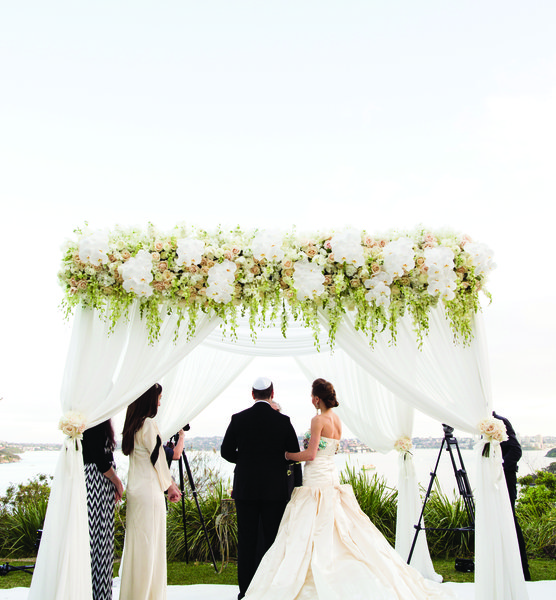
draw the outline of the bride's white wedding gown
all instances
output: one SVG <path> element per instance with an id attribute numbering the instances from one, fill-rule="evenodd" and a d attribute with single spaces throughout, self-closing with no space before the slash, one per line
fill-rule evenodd
<path id="1" fill-rule="evenodd" d="M 340 441 L 322 437 L 316 459 L 305 464 L 302 487 L 295 488 L 285 512 L 274 544 L 265 555 L 245 596 L 245 600 L 332 600 L 347 599 L 400 600 L 454 598 L 453 593 L 444 586 L 424 579 L 417 571 L 405 563 L 360 508 L 350 485 L 340 485 L 334 459 Z"/>

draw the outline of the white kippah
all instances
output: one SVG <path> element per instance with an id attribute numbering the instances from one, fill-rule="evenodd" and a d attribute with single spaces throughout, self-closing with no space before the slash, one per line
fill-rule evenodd
<path id="1" fill-rule="evenodd" d="M 272 384 L 271 380 L 265 377 L 258 377 L 254 382 L 252 386 L 253 389 L 258 390 L 265 390 L 269 388 Z"/>

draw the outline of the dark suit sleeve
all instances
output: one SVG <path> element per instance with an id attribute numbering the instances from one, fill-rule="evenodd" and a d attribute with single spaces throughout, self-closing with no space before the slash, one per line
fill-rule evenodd
<path id="1" fill-rule="evenodd" d="M 300 451 L 298 438 L 289 418 L 288 416 L 288 423 L 289 429 L 288 427 L 287 444 L 286 451 L 291 452 L 298 452 Z"/>
<path id="2" fill-rule="evenodd" d="M 226 431 L 221 447 L 221 456 L 227 461 L 233 463 L 237 463 L 238 450 L 236 433 L 235 430 L 234 419 L 233 417 Z"/>

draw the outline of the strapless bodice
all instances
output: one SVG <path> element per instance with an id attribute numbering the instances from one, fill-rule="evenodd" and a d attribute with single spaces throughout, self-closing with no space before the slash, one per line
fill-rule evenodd
<path id="1" fill-rule="evenodd" d="M 321 436 L 319 447 L 317 451 L 317 456 L 321 456 L 332 455 L 336 454 L 339 448 L 340 440 L 325 437 Z M 324 441 L 324 444 L 321 443 Z"/>
<path id="2" fill-rule="evenodd" d="M 307 461 L 304 466 L 303 473 L 303 486 L 316 487 L 326 487 L 339 485 L 339 477 L 334 461 L 334 457 L 339 447 L 340 441 L 336 439 L 321 436 L 316 457 L 313 461 Z"/>

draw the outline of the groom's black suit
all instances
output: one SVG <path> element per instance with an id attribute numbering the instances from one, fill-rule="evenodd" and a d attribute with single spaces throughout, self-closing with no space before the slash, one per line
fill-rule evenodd
<path id="1" fill-rule="evenodd" d="M 262 557 L 257 551 L 257 547 L 260 542 L 260 527 L 262 529 L 263 548 L 265 552 L 273 544 L 283 514 L 291 493 L 288 484 L 288 464 L 284 456 L 286 451 L 299 452 L 298 439 L 289 418 L 275 410 L 265 401 L 257 401 L 252 407 L 232 416 L 221 446 L 221 454 L 224 459 L 235 464 L 232 496 L 235 500 L 238 526 L 238 579 L 241 598 L 246 591 Z"/>

